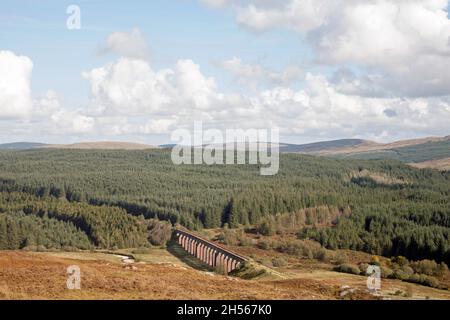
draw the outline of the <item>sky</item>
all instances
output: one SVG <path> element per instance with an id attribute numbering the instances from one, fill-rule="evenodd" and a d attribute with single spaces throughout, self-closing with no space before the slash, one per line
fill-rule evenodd
<path id="1" fill-rule="evenodd" d="M 450 23 L 447 0 L 178 0 L 150 1 L 63 1 L 1 0 L 0 5 L 0 142 L 31 141 L 54 143 L 107 140 L 140 142 L 155 144 L 170 143 L 171 133 L 180 128 L 192 128 L 194 121 L 203 121 L 205 128 L 229 129 L 280 128 L 281 141 L 297 143 L 346 138 L 363 138 L 382 142 L 427 136 L 450 135 Z M 80 11 L 79 17 L 67 11 L 72 4 Z M 68 28 L 79 22 L 80 28 Z"/>

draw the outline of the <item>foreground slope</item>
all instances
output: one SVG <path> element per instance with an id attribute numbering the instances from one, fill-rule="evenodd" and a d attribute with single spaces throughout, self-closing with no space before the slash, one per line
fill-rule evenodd
<path id="1" fill-rule="evenodd" d="M 249 281 L 202 272 L 186 267 L 170 264 L 136 264 L 132 267 L 125 264 L 103 260 L 78 260 L 56 257 L 50 254 L 42 253 L 0 252 L 0 299 L 240 299 L 306 299 L 310 298 L 321 299 L 336 298 L 335 288 L 322 285 L 318 281 L 310 280 L 284 281 Z M 81 270 L 81 290 L 68 290 L 66 286 L 67 276 L 66 271 L 67 267 L 74 264 L 79 266 Z"/>
<path id="2" fill-rule="evenodd" d="M 17 251 L 0 251 L 0 300 L 5 299 L 165 299 L 176 300 L 217 299 L 225 300 L 296 299 L 429 299 L 450 299 L 450 292 L 406 283 L 396 280 L 382 280 L 381 296 L 375 297 L 367 292 L 366 281 L 368 277 L 339 273 L 309 266 L 286 269 L 279 269 L 286 277 L 278 280 L 245 280 L 196 270 L 182 263 L 162 249 L 155 249 L 143 262 L 129 263 L 121 262 L 120 256 L 88 252 L 47 252 L 33 253 Z M 81 271 L 81 290 L 70 290 L 66 288 L 67 266 L 78 265 Z M 404 292 L 410 292 L 410 296 L 403 296 Z"/>

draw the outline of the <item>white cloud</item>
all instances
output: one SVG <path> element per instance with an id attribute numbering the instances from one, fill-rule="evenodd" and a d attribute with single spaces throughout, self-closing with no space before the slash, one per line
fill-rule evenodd
<path id="1" fill-rule="evenodd" d="M 49 133 L 59 135 L 73 133 L 86 133 L 93 132 L 95 125 L 95 119 L 84 115 L 80 110 L 74 111 L 69 111 L 61 108 L 59 98 L 56 92 L 52 90 L 48 90 L 43 96 L 33 99 L 30 84 L 32 74 L 33 64 L 30 58 L 23 56 L 19 56 L 9 51 L 0 51 L 0 120 L 8 120 L 2 123 L 2 135 L 28 135 L 37 141 L 40 133 Z"/>
<path id="2" fill-rule="evenodd" d="M 148 59 L 150 51 L 146 40 L 141 32 L 139 28 L 135 28 L 128 32 L 116 32 L 112 33 L 107 37 L 106 41 L 101 50 L 102 53 L 114 53 L 120 56 L 132 58 L 144 59 Z"/>
<path id="3" fill-rule="evenodd" d="M 200 71 L 200 67 L 191 60 L 179 60 L 176 65 L 176 85 L 175 92 L 179 99 L 181 99 L 180 103 L 188 103 L 190 107 L 201 109 L 208 109 L 212 106 L 211 101 L 216 98 L 216 85 L 214 79 L 205 77 Z"/>
<path id="4" fill-rule="evenodd" d="M 30 82 L 33 65 L 32 60 L 25 56 L 19 56 L 10 51 L 0 51 L 0 118 L 21 118 L 29 116 L 33 108 L 30 89 Z"/>
<path id="5" fill-rule="evenodd" d="M 173 70 L 162 70 L 158 72 L 154 72 L 147 61 L 127 58 L 120 58 L 117 62 L 83 73 L 83 77 L 90 81 L 90 87 L 93 111 L 100 114 L 113 114 L 134 115 L 164 111 L 164 106 L 171 102 L 174 96 L 172 86 L 170 82 L 169 77 L 173 74 Z"/>
<path id="6" fill-rule="evenodd" d="M 441 1 L 434 1 L 426 6 L 414 0 L 410 7 L 419 16 L 426 11 L 436 19 L 421 30 L 408 24 L 398 17 L 394 18 L 391 11 L 397 8 L 407 9 L 410 2 L 385 0 L 358 1 L 348 0 L 343 8 L 325 7 L 329 0 L 319 0 L 323 7 L 313 7 L 320 2 L 288 0 L 279 2 L 261 1 L 224 1 L 208 1 L 218 6 L 235 5 L 239 14 L 249 13 L 245 9 L 252 5 L 258 14 L 255 23 L 250 16 L 245 23 L 259 31 L 278 26 L 291 28 L 307 36 L 318 52 L 322 62 L 342 66 L 330 77 L 302 70 L 294 65 L 279 71 L 273 71 L 261 65 L 244 63 L 238 56 L 224 62 L 220 65 L 233 74 L 238 82 L 253 89 L 236 93 L 223 93 L 217 85 L 215 79 L 204 74 L 198 64 L 188 59 L 180 59 L 171 68 L 156 70 L 143 55 L 142 37 L 139 31 L 111 34 L 107 41 L 108 50 L 121 55 L 115 61 L 82 73 L 91 88 L 89 105 L 72 111 L 63 107 L 57 94 L 50 90 L 45 95 L 33 99 L 30 90 L 32 63 L 30 59 L 5 51 L 0 51 L 0 118 L 15 118 L 20 119 L 0 128 L 3 135 L 11 132 L 22 134 L 82 137 L 135 136 L 165 134 L 176 128 L 192 126 L 194 120 L 204 120 L 206 126 L 218 128 L 242 128 L 281 127 L 283 135 L 292 135 L 308 140 L 354 137 L 388 140 L 428 135 L 448 135 L 448 120 L 450 116 L 450 69 L 443 40 L 446 35 L 446 21 L 437 12 Z M 360 26 L 372 11 L 373 26 L 379 25 L 386 39 Z M 294 89 L 291 82 L 301 80 L 302 89 Z M 356 62 L 360 67 L 346 67 L 347 62 Z M 311 15 L 301 21 L 295 21 L 306 12 Z M 386 49 L 396 44 L 394 51 L 386 55 Z M 355 17 L 348 12 L 359 12 L 361 16 Z M 447 92 L 446 96 L 432 97 Z"/>
<path id="7" fill-rule="evenodd" d="M 149 134 L 169 134 L 175 129 L 177 128 L 173 126 L 177 123 L 175 119 L 162 118 L 164 119 L 152 119 L 148 121 L 142 125 L 138 129 L 140 133 Z"/>
<path id="8" fill-rule="evenodd" d="M 221 7 L 228 3 L 230 1 L 228 0 L 203 0 L 201 1 L 208 5 L 214 7 Z"/>
<path id="9" fill-rule="evenodd" d="M 271 116 L 278 125 L 284 129 L 284 134 L 299 134 L 316 139 L 320 137 L 328 138 L 357 137 L 377 139 L 381 140 L 412 137 L 423 135 L 443 135 L 448 134 L 448 120 L 450 116 L 450 108 L 449 97 L 439 98 L 371 98 L 344 94 L 338 91 L 335 86 L 322 76 L 307 74 L 305 88 L 298 91 L 286 88 L 276 88 L 263 92 L 257 101 Z M 385 110 L 389 110 L 388 115 Z"/>
<path id="10" fill-rule="evenodd" d="M 194 120 L 204 120 L 206 126 L 220 128 L 251 128 L 276 126 L 282 128 L 285 135 L 301 135 L 310 139 L 325 138 L 356 137 L 385 139 L 434 134 L 447 134 L 448 128 L 446 121 L 441 120 L 450 118 L 450 99 L 434 98 L 412 98 L 366 97 L 342 92 L 342 84 L 330 82 L 326 77 L 316 74 L 306 73 L 303 89 L 295 90 L 286 85 L 244 95 L 236 93 L 224 94 L 217 89 L 214 79 L 207 77 L 201 73 L 199 66 L 190 60 L 179 60 L 172 69 L 154 71 L 147 62 L 123 58 L 116 62 L 86 73 L 87 79 L 91 82 L 92 110 L 96 110 L 96 124 L 100 132 L 114 134 L 166 134 L 175 128 L 191 126 Z M 252 76 L 259 73 L 250 68 L 247 75 Z M 109 122 L 104 119 L 116 119 Z"/>
<path id="11" fill-rule="evenodd" d="M 234 57 L 219 64 L 221 67 L 231 73 L 235 78 L 237 82 L 253 89 L 257 89 L 260 85 L 289 85 L 294 81 L 298 80 L 303 76 L 303 72 L 300 67 L 293 65 L 288 66 L 280 72 L 276 72 L 268 69 L 258 64 L 247 64 L 242 62 L 240 58 Z"/>
<path id="12" fill-rule="evenodd" d="M 333 1 L 327 0 L 298 0 L 270 2 L 255 1 L 251 1 L 245 6 L 238 5 L 236 11 L 236 20 L 242 25 L 255 31 L 263 31 L 277 27 L 286 27 L 302 33 L 309 32 L 323 25 L 336 6 Z"/>
<path id="13" fill-rule="evenodd" d="M 158 71 L 154 71 L 148 62 L 129 58 L 120 58 L 117 62 L 83 73 L 84 77 L 90 81 L 91 95 L 91 109 L 94 113 L 110 115 L 119 114 L 133 116 L 145 114 L 167 114 L 177 110 L 179 106 L 200 110 L 207 109 L 213 105 L 211 101 L 217 98 L 214 79 L 205 77 L 200 71 L 200 67 L 190 60 L 179 60 L 173 69 L 165 69 Z"/>
<path id="14" fill-rule="evenodd" d="M 43 116 L 47 116 L 52 114 L 56 112 L 61 108 L 60 104 L 60 100 L 56 92 L 52 90 L 48 90 L 46 94 L 43 96 L 39 98 L 34 101 L 34 112 L 37 116 L 41 115 Z"/>
<path id="15" fill-rule="evenodd" d="M 272 1 L 246 0 L 248 1 L 217 1 L 218 5 L 231 6 L 235 12 L 237 23 L 256 32 L 261 32 L 275 28 L 287 28 L 301 34 L 315 50 L 317 62 L 327 64 L 342 65 L 348 63 L 371 69 L 378 79 L 377 85 L 392 95 L 422 96 L 443 95 L 450 94 L 450 21 L 447 10 L 449 0 L 298 0 Z"/>
<path id="16" fill-rule="evenodd" d="M 54 134 L 85 134 L 94 133 L 96 128 L 95 124 L 95 119 L 91 117 L 84 115 L 78 109 L 77 111 L 59 110 L 59 111 L 51 115 L 50 118 L 52 122 L 52 126 L 48 129 Z"/>

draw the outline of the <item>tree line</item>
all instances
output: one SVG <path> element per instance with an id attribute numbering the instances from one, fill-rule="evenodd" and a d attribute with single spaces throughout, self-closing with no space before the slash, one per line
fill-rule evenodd
<path id="1" fill-rule="evenodd" d="M 29 245 L 41 245 L 54 248 L 69 246 L 85 249 L 90 247 L 107 248 L 124 248 L 144 246 L 148 244 L 147 237 L 146 222 L 142 219 L 128 215 L 125 210 L 115 207 L 95 206 L 79 202 L 70 202 L 66 200 L 49 197 L 40 198 L 29 194 L 14 192 L 10 193 L 0 192 L 0 217 L 3 222 L 0 236 L 9 241 L 0 241 L 0 248 L 8 249 L 25 247 Z"/>

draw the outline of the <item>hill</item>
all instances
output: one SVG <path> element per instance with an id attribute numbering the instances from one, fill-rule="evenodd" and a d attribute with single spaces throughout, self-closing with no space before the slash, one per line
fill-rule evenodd
<path id="1" fill-rule="evenodd" d="M 423 143 L 406 145 L 405 144 L 397 143 L 389 144 L 389 148 L 385 147 L 386 148 L 373 149 L 369 151 L 359 152 L 343 153 L 332 155 L 339 158 L 352 159 L 376 160 L 385 159 L 392 159 L 401 161 L 407 163 L 423 163 L 418 167 L 439 167 L 437 160 L 445 159 L 450 157 L 450 137 L 437 140 L 431 140 Z"/>
<path id="2" fill-rule="evenodd" d="M 280 144 L 280 151 L 283 152 L 304 153 L 311 154 L 325 154 L 334 152 L 338 152 L 343 149 L 351 148 L 355 148 L 364 146 L 368 146 L 377 145 L 377 143 L 370 141 L 358 139 L 342 139 L 336 140 L 319 142 L 304 144 L 296 145 L 298 144 Z"/>
<path id="3" fill-rule="evenodd" d="M 24 142 L 16 142 L 14 143 L 10 143 L 0 144 L 0 150 L 26 150 L 30 149 L 41 148 L 46 146 L 47 145 L 42 143 Z"/>
<path id="4" fill-rule="evenodd" d="M 372 141 L 357 139 L 345 139 L 313 143 L 296 145 L 297 144 L 280 144 L 280 152 L 289 153 L 297 153 L 318 155 L 344 159 L 353 159 L 372 160 L 391 159 L 413 164 L 419 168 L 435 168 L 441 170 L 449 170 L 448 159 L 450 156 L 450 136 L 444 137 L 430 137 L 415 139 L 397 141 L 390 143 L 377 143 Z"/>
<path id="5" fill-rule="evenodd" d="M 154 146 L 145 144 L 126 142 L 98 141 L 100 142 L 83 142 L 71 144 L 60 144 L 46 145 L 45 148 L 58 149 L 69 149 L 90 150 L 96 149 L 101 150 L 141 150 L 157 148 Z"/>

